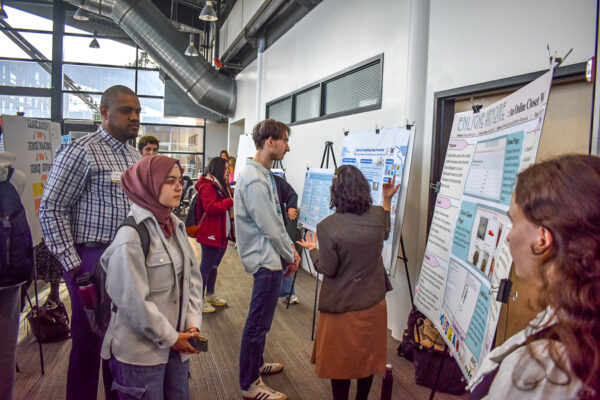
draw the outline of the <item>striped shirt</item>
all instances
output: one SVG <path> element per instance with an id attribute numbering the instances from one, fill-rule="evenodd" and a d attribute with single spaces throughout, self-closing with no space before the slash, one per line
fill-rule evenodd
<path id="1" fill-rule="evenodd" d="M 119 225 L 125 219 L 130 208 L 130 203 L 120 186 L 120 177 L 123 172 L 141 158 L 140 153 L 133 147 L 116 140 L 101 126 L 97 132 L 61 146 L 53 163 L 41 201 L 39 212 L 40 221 L 45 241 L 52 253 L 56 255 L 65 269 L 69 271 L 80 265 L 81 260 L 75 249 L 75 244 L 94 242 L 107 244 L 112 241 Z"/>

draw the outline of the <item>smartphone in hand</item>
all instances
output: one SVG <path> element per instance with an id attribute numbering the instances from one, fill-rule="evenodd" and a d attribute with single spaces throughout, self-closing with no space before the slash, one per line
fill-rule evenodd
<path id="1" fill-rule="evenodd" d="M 189 338 L 188 341 L 192 347 L 201 352 L 207 352 L 208 350 L 208 340 L 205 338 L 199 336 L 196 336 Z"/>

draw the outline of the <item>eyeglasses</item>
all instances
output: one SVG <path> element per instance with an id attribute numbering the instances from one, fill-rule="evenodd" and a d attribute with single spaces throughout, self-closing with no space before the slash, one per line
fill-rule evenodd
<path id="1" fill-rule="evenodd" d="M 164 182 L 164 184 L 168 185 L 172 187 L 173 187 L 177 184 L 183 186 L 184 182 L 184 181 L 183 177 L 176 178 L 178 177 L 168 177 Z"/>

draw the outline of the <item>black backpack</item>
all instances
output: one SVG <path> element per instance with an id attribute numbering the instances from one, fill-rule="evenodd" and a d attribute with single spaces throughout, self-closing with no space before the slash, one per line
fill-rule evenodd
<path id="1" fill-rule="evenodd" d="M 91 279 L 96 288 L 98 296 L 98 305 L 93 309 L 84 308 L 91 330 L 97 335 L 103 337 L 109 325 L 112 313 L 117 311 L 117 307 L 112 302 L 106 290 L 106 273 L 98 260 Z M 133 216 L 128 216 L 121 224 L 118 229 L 124 226 L 129 226 L 134 228 L 137 232 L 140 238 L 145 260 L 149 252 L 150 236 L 147 228 L 142 221 L 137 225 Z"/>
<path id="2" fill-rule="evenodd" d="M 33 260 L 33 248 L 32 239 L 23 204 L 17 191 L 10 181 L 15 169 L 9 166 L 8 176 L 6 181 L 0 183 L 0 287 L 12 286 L 24 283 L 32 278 L 34 265 Z"/>

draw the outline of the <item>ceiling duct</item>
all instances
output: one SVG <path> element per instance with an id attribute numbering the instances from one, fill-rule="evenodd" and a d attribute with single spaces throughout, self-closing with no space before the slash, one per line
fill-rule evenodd
<path id="1" fill-rule="evenodd" d="M 200 106 L 225 117 L 234 116 L 236 103 L 236 88 L 234 79 L 218 72 L 203 57 L 187 57 L 183 54 L 188 45 L 188 38 L 177 30 L 172 24 L 150 0 L 85 0 L 83 8 L 87 11 L 111 18 L 139 47 L 148 53 L 166 74 L 170 77 Z M 77 7 L 81 5 L 80 0 L 66 0 Z"/>

